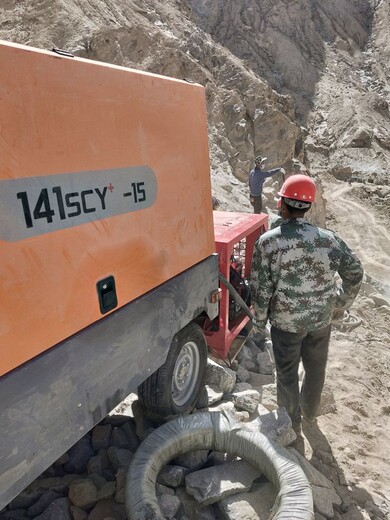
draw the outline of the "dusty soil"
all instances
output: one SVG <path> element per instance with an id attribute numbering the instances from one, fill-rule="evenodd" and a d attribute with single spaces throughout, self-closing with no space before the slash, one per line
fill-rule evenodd
<path id="1" fill-rule="evenodd" d="M 324 449 L 332 452 L 337 466 L 344 474 L 349 485 L 345 502 L 355 501 L 360 505 L 352 507 L 357 509 L 356 516 L 351 516 L 351 511 L 345 514 L 345 518 L 366 518 L 365 514 L 370 511 L 370 502 L 386 504 L 382 511 L 388 511 L 390 492 L 389 466 L 390 460 L 388 448 L 390 439 L 390 370 L 390 307 L 376 305 L 369 296 L 379 290 L 389 298 L 390 265 L 388 260 L 390 252 L 389 215 L 382 215 L 365 199 L 363 203 L 356 195 L 356 187 L 345 182 L 336 181 L 330 175 L 324 182 L 324 194 L 329 203 L 329 227 L 339 233 L 356 252 L 362 260 L 369 283 L 364 283 L 360 294 L 351 310 L 352 316 L 362 320 L 361 325 L 351 330 L 334 332 L 332 336 L 327 376 L 327 383 L 335 395 L 337 412 L 319 417 L 319 424 L 324 437 L 321 441 Z M 365 511 L 357 512 L 366 503 Z M 325 472 L 334 470 L 328 466 Z"/>

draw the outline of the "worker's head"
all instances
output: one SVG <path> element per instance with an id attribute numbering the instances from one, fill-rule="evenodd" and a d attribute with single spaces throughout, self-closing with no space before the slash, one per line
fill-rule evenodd
<path id="1" fill-rule="evenodd" d="M 310 208 L 312 203 L 315 202 L 316 192 L 316 186 L 313 180 L 308 176 L 301 174 L 297 174 L 289 177 L 283 184 L 279 194 L 281 198 L 281 213 L 284 218 L 299 217 L 304 215 Z"/>
<path id="2" fill-rule="evenodd" d="M 255 166 L 260 168 L 264 167 L 265 163 L 267 159 L 267 157 L 263 157 L 259 155 L 255 157 Z"/>

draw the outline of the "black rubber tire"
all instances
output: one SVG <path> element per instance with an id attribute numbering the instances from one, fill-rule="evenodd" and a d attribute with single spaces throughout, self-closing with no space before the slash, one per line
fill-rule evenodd
<path id="1" fill-rule="evenodd" d="M 180 414 L 186 414 L 191 412 L 195 406 L 202 388 L 207 365 L 207 344 L 202 329 L 195 323 L 191 322 L 174 336 L 165 363 L 145 381 L 138 388 L 138 397 L 143 408 L 147 414 L 159 417 L 169 417 Z"/>

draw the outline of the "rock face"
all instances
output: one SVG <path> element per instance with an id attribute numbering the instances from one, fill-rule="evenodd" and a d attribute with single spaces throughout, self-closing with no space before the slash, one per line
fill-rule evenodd
<path id="1" fill-rule="evenodd" d="M 256 0 L 247 0 L 238 7 L 234 0 L 188 0 L 199 25 L 215 39 L 240 58 L 247 61 L 253 70 L 268 81 L 274 89 L 288 93 L 294 97 L 300 119 L 304 121 L 311 108 L 310 101 L 314 96 L 316 86 L 326 59 L 325 50 L 325 41 L 348 40 L 350 49 L 362 47 L 367 42 L 369 25 L 372 15 L 367 2 L 360 2 L 360 6 L 344 0 L 336 2 L 325 2 L 320 6 L 315 2 L 306 2 L 296 1 L 290 2 L 267 0 L 260 2 Z M 333 23 L 337 18 L 341 26 L 338 31 Z"/>
<path id="2" fill-rule="evenodd" d="M 201 27 L 217 41 L 246 63 L 278 92 L 292 96 L 295 103 L 297 120 L 309 130 L 300 143 L 311 169 L 319 172 L 328 171 L 341 178 L 361 173 L 366 177 L 374 174 L 385 174 L 390 164 L 389 66 L 389 32 L 390 10 L 388 2 L 351 1 L 347 0 L 316 2 L 273 0 L 246 0 L 238 5 L 234 0 L 188 0 L 195 18 Z"/>

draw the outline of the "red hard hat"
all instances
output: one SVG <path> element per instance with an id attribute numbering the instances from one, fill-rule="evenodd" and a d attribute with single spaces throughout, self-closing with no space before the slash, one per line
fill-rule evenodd
<path id="1" fill-rule="evenodd" d="M 309 177 L 305 175 L 301 174 L 295 174 L 286 179 L 282 186 L 280 191 L 278 194 L 279 196 L 301 201 L 308 202 L 315 202 L 316 190 L 316 186 L 313 180 Z"/>

